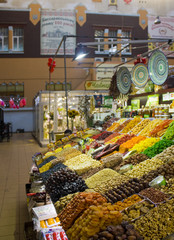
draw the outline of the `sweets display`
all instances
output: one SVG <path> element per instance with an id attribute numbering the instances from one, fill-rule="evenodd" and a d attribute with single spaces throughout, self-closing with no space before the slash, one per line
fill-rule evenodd
<path id="1" fill-rule="evenodd" d="M 148 174 L 143 175 L 141 179 L 147 181 L 147 182 L 151 182 L 152 180 L 158 176 L 164 176 L 166 180 L 168 180 L 173 177 L 174 173 L 174 161 L 170 160 L 172 161 L 167 162 L 166 164 L 162 165 L 155 170 L 151 170 Z"/>
<path id="2" fill-rule="evenodd" d="M 128 125 L 131 120 L 129 119 L 126 120 L 115 129 L 114 132 L 120 132 Z"/>
<path id="3" fill-rule="evenodd" d="M 174 210 L 173 206 L 174 186 L 174 142 L 172 141 L 173 135 L 167 130 L 173 128 L 173 124 L 172 120 L 165 120 L 157 119 L 153 120 L 137 118 L 114 122 L 113 118 L 106 130 L 115 131 L 112 133 L 107 131 L 101 132 L 92 129 L 85 133 L 77 133 L 76 144 L 75 148 L 71 147 L 73 139 L 62 141 L 56 150 L 53 142 L 49 146 L 48 152 L 40 153 L 36 156 L 37 160 L 36 162 L 39 170 L 39 181 L 43 180 L 42 185 L 44 194 L 50 197 L 55 207 L 58 214 L 57 220 L 66 231 L 69 240 L 109 239 L 111 240 L 122 239 L 135 240 L 133 239 L 158 240 L 164 240 L 163 238 L 172 233 L 174 228 Z M 49 221 L 43 220 L 40 224 L 40 229 L 47 229 L 47 226 L 59 226 L 53 216 Z M 31 188 L 28 192 L 34 189 L 34 194 L 38 194 L 41 188 Z M 118 132 L 119 127 L 123 129 L 122 133 Z M 54 238 L 53 234 L 47 237 Z M 60 238 L 60 234 L 54 237 Z M 42 205 L 45 200 L 43 196 Z M 163 138 L 159 139 L 163 134 Z"/>
<path id="4" fill-rule="evenodd" d="M 171 123 L 170 124 L 163 137 L 163 139 L 172 140 L 174 139 L 174 121 Z"/>

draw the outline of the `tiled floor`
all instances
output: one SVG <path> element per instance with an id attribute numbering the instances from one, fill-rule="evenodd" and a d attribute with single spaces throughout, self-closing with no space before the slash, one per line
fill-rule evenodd
<path id="1" fill-rule="evenodd" d="M 6 138 L 3 142 L 0 142 L 0 240 L 24 240 L 24 222 L 30 221 L 28 214 L 26 199 L 25 188 L 25 184 L 28 183 L 29 177 L 28 173 L 31 167 L 32 161 L 32 155 L 36 152 L 43 151 L 35 141 L 30 133 L 21 133 L 17 134 L 14 134 L 10 140 L 10 142 L 6 142 Z"/>

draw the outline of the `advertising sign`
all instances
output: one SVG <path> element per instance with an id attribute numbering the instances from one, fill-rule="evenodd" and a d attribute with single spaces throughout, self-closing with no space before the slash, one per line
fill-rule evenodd
<path id="1" fill-rule="evenodd" d="M 64 10 L 56 11 L 49 11 L 43 10 L 41 13 L 41 54 L 44 55 L 54 55 L 58 47 L 61 40 L 64 35 L 76 35 L 76 19 L 75 12 L 73 11 Z M 74 55 L 75 51 L 76 43 L 76 38 L 67 38 L 66 41 L 66 54 L 69 55 Z M 63 43 L 58 53 L 58 55 L 63 55 Z"/>

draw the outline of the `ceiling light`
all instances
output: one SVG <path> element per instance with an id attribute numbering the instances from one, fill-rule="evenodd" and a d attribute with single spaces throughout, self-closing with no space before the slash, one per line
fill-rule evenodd
<path id="1" fill-rule="evenodd" d="M 158 15 L 154 22 L 154 24 L 160 24 L 161 22 L 160 18 L 159 17 Z"/>
<path id="2" fill-rule="evenodd" d="M 74 56 L 73 60 L 78 60 L 83 58 L 89 54 L 89 51 L 88 53 L 86 47 L 80 44 L 80 45 L 77 46 L 75 50 L 75 58 Z"/>

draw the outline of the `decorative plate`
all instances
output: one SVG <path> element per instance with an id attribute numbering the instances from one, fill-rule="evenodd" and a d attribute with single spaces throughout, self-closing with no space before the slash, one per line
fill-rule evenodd
<path id="1" fill-rule="evenodd" d="M 153 83 L 157 85 L 162 85 L 166 80 L 168 76 L 169 68 L 167 59 L 163 52 L 159 50 L 155 50 L 151 55 L 148 62 L 148 67 L 149 75 Z"/>
<path id="2" fill-rule="evenodd" d="M 148 80 L 148 70 L 145 64 L 141 63 L 140 63 L 138 64 L 137 64 L 133 67 L 131 75 L 132 75 L 132 81 L 136 87 L 137 86 L 139 88 L 141 88 L 145 86 Z"/>
<path id="3" fill-rule="evenodd" d="M 117 86 L 119 90 L 122 94 L 127 94 L 129 92 L 131 85 L 131 75 L 127 67 L 122 67 L 118 70 L 117 75 Z"/>

